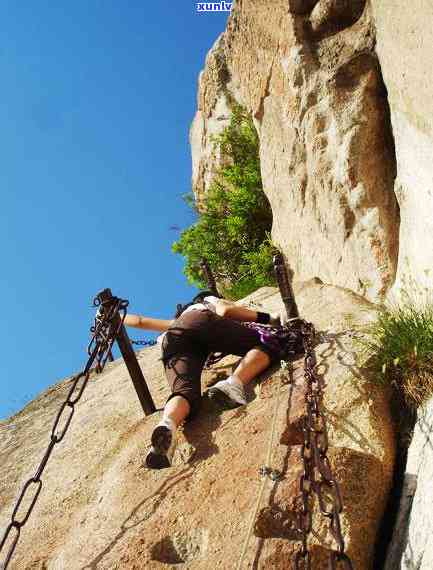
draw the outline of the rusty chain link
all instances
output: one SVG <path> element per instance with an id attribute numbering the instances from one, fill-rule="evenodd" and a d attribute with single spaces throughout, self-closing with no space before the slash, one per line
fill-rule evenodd
<path id="1" fill-rule="evenodd" d="M 328 565 L 329 570 L 336 570 L 340 568 L 347 570 L 353 570 L 352 562 L 345 552 L 344 539 L 342 535 L 340 517 L 343 507 L 339 485 L 333 475 L 331 466 L 327 455 L 328 449 L 328 439 L 326 423 L 326 419 L 321 410 L 323 397 L 323 380 L 316 372 L 317 363 L 314 348 L 315 331 L 314 326 L 306 321 L 302 321 L 301 328 L 305 353 L 304 358 L 304 372 L 306 383 L 306 413 L 303 424 L 304 441 L 301 448 L 301 456 L 303 464 L 303 472 L 300 478 L 300 488 L 301 510 L 298 516 L 298 525 L 297 529 L 302 539 L 302 544 L 295 554 L 294 563 L 296 570 L 311 570 L 311 556 L 308 546 L 308 540 L 312 527 L 312 512 L 314 496 L 317 496 L 320 511 L 322 515 L 330 519 L 330 531 L 337 545 L 337 550 L 331 550 L 329 554 Z"/>
<path id="2" fill-rule="evenodd" d="M 102 371 L 110 355 L 113 344 L 125 318 L 128 301 L 113 296 L 109 303 L 101 303 L 97 296 L 93 302 L 93 306 L 99 307 L 93 325 L 90 330 L 92 337 L 87 349 L 89 358 L 83 371 L 74 377 L 72 385 L 64 402 L 58 412 L 51 433 L 50 442 L 42 459 L 34 475 L 26 482 L 16 503 L 11 516 L 11 520 L 0 543 L 0 556 L 9 537 L 12 536 L 12 542 L 6 554 L 4 562 L 0 562 L 0 568 L 6 570 L 13 556 L 20 537 L 22 527 L 26 524 L 34 508 L 42 489 L 42 476 L 49 459 L 55 446 L 63 440 L 68 429 L 75 411 L 75 406 L 80 399 L 88 382 L 92 366 L 95 362 L 95 368 L 98 373 Z M 30 504 L 20 518 L 19 511 L 26 497 L 29 496 Z M 67 417 L 63 421 L 63 427 L 59 427 L 65 408 L 69 408 Z M 28 490 L 34 486 L 34 494 L 32 499 Z M 116 317 L 119 312 L 122 312 L 121 318 L 116 321 Z"/>

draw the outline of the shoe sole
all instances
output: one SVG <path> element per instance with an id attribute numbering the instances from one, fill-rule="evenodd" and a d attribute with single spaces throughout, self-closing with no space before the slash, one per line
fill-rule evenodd
<path id="1" fill-rule="evenodd" d="M 146 466 L 152 469 L 160 469 L 170 467 L 171 464 L 167 454 L 170 448 L 172 441 L 172 433 L 166 426 L 157 426 L 153 431 L 151 439 L 152 447 L 146 457 Z"/>
<path id="2" fill-rule="evenodd" d="M 208 398 L 214 402 L 220 407 L 224 409 L 233 409 L 244 405 L 233 400 L 226 394 L 222 390 L 216 389 L 208 389 Z"/>

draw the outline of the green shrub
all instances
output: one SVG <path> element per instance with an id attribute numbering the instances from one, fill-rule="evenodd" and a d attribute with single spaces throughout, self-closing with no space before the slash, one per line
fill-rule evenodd
<path id="1" fill-rule="evenodd" d="M 417 307 L 412 301 L 403 306 L 385 309 L 380 312 L 376 321 L 367 327 L 365 336 L 361 342 L 370 367 L 374 377 L 382 383 L 390 383 L 408 407 L 414 409 L 424 404 L 433 394 L 433 304 L 427 303 L 421 307 Z"/>
<path id="2" fill-rule="evenodd" d="M 269 237 L 272 221 L 272 211 L 263 190 L 260 171 L 259 148 L 258 136 L 251 119 L 242 107 L 234 105 L 230 123 L 219 136 L 214 138 L 214 143 L 224 158 L 224 166 L 218 170 L 208 191 L 200 204 L 196 204 L 192 196 L 188 195 L 186 199 L 189 204 L 198 214 L 198 220 L 191 226 L 182 232 L 180 239 L 172 245 L 173 252 L 183 255 L 185 259 L 184 271 L 190 283 L 202 288 L 207 286 L 200 268 L 200 262 L 203 258 L 207 259 L 215 277 L 222 289 L 222 293 L 232 299 L 237 299 L 264 285 L 275 284 L 272 267 L 272 256 L 273 250 Z"/>
<path id="3" fill-rule="evenodd" d="M 239 277 L 237 281 L 232 284 L 222 288 L 221 293 L 226 299 L 236 300 L 245 297 L 258 289 L 258 288 L 270 285 L 276 285 L 273 266 L 273 256 L 276 251 L 270 240 L 265 240 L 256 250 L 245 254 L 246 263 L 243 268 L 245 273 Z"/>

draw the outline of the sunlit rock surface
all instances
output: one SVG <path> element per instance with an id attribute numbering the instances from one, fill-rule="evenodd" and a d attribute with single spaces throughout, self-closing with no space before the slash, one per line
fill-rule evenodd
<path id="1" fill-rule="evenodd" d="M 377 51 L 388 92 L 397 161 L 397 176 L 395 189 L 401 212 L 400 245 L 396 292 L 403 288 L 408 292 L 415 291 L 418 296 L 431 289 L 433 284 L 433 106 L 431 82 L 433 55 L 433 4 L 428 0 L 415 0 L 409 3 L 396 3 L 391 0 L 372 0 L 373 11 L 377 34 Z"/>
<path id="2" fill-rule="evenodd" d="M 350 3 L 327 0 L 288 3 L 277 0 L 262 2 L 244 0 L 236 3 L 225 32 L 210 52 L 199 82 L 198 111 L 192 127 L 193 187 L 198 197 L 202 197 L 221 158 L 212 153 L 210 133 L 223 128 L 227 115 L 227 103 L 233 97 L 253 114 L 260 139 L 260 150 L 263 184 L 273 210 L 273 240 L 283 251 L 299 280 L 318 276 L 325 282 L 347 287 L 372 299 L 383 297 L 394 283 L 398 256 L 399 212 L 394 190 L 396 167 L 387 96 L 375 50 L 374 26 L 369 5 L 360 0 Z"/>
<path id="3" fill-rule="evenodd" d="M 431 506 L 431 482 L 433 478 L 433 399 L 431 399 L 423 408 L 419 410 L 412 440 L 409 447 L 407 463 L 404 474 L 403 487 L 399 510 L 392 540 L 388 553 L 385 570 L 430 570 L 433 566 L 433 544 L 431 538 L 433 531 L 433 512 Z"/>
<path id="4" fill-rule="evenodd" d="M 238 563 L 262 480 L 258 471 L 266 462 L 273 413 L 277 414 L 270 466 L 283 472 L 281 481 L 267 481 L 244 560 L 244 567 L 290 569 L 299 538 L 294 522 L 299 505 L 300 445 L 286 434 L 296 432 L 302 399 L 293 394 L 302 390 L 302 360 L 294 364 L 296 388 L 284 383 L 279 391 L 279 371 L 271 371 L 249 392 L 249 405 L 223 413 L 206 404 L 198 418 L 181 432 L 173 468 L 154 472 L 142 467 L 151 433 L 161 413 L 144 418 L 123 362 L 115 361 L 100 376 L 93 376 L 79 403 L 66 439 L 55 449 L 43 476 L 43 489 L 33 514 L 26 525 L 10 569 L 162 569 L 175 565 L 180 568 L 202 569 L 217 568 L 232 570 Z M 391 483 L 394 457 L 394 435 L 385 392 L 371 384 L 355 363 L 350 327 L 373 318 L 374 306 L 349 291 L 312 282 L 296 287 L 300 311 L 323 333 L 316 353 L 327 384 L 324 403 L 329 432 L 329 457 L 342 491 L 344 507 L 341 522 L 348 552 L 357 568 L 372 569 L 373 547 Z M 71 383 L 66 379 L 40 396 L 19 413 L 0 424 L 0 530 L 6 528 L 16 496 L 26 480 L 33 475 L 48 443 L 54 419 Z M 158 347 L 141 350 L 138 358 L 158 408 L 162 406 L 169 392 L 159 359 Z M 316 504 L 312 553 L 315 570 L 327 568 L 326 550 L 334 545 L 326 519 L 318 514 Z M 280 308 L 280 299 L 274 288 L 263 288 L 244 301 L 264 310 Z M 228 373 L 236 359 L 228 358 L 204 373 L 204 386 Z"/>

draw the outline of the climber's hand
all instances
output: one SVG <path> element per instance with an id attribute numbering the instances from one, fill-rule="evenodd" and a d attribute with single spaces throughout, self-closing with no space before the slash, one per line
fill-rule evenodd
<path id="1" fill-rule="evenodd" d="M 273 313 L 270 313 L 270 319 L 269 324 L 272 326 L 284 326 L 287 322 L 287 316 L 285 310 Z"/>

